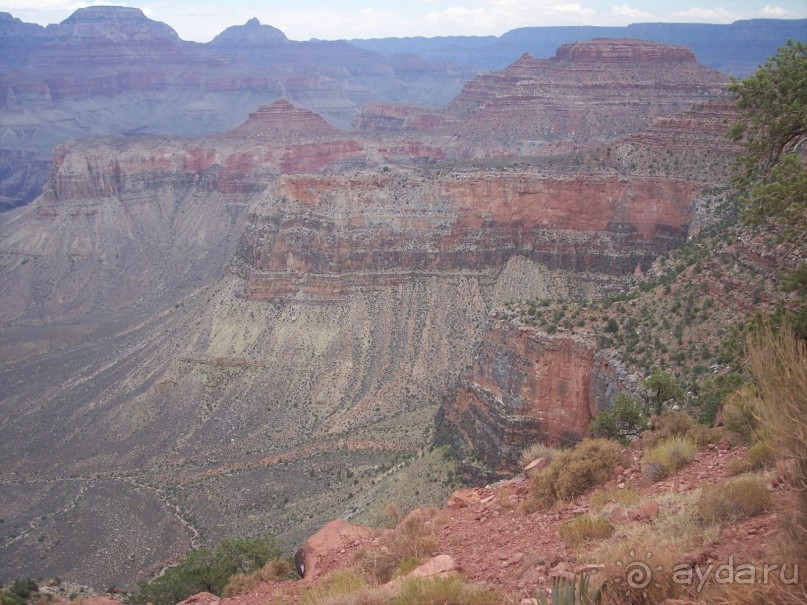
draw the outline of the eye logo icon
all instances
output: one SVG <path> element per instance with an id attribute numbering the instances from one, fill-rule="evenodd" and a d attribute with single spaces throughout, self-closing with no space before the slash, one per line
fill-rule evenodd
<path id="1" fill-rule="evenodd" d="M 651 567 L 652 553 L 646 553 L 643 560 L 635 560 L 636 554 L 632 549 L 629 554 L 632 559 L 626 563 L 620 560 L 616 560 L 616 565 L 623 568 L 623 573 L 614 580 L 617 584 L 624 584 L 626 588 L 625 596 L 630 596 L 633 591 L 641 591 L 642 596 L 647 598 L 646 588 L 652 583 L 657 587 L 661 586 L 657 583 L 653 583 L 653 576 L 654 572 L 661 572 L 664 568 L 661 566 Z"/>

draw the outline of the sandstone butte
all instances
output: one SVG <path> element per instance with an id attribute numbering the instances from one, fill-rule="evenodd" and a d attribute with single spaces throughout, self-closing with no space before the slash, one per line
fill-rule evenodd
<path id="1" fill-rule="evenodd" d="M 730 146 L 712 147 L 731 108 L 724 100 L 724 77 L 699 65 L 687 49 L 647 42 L 598 40 L 562 48 L 545 62 L 525 57 L 499 73 L 478 76 L 443 110 L 416 119 L 429 130 L 412 127 L 413 108 L 382 108 L 382 130 L 338 130 L 318 115 L 284 99 L 253 111 L 244 124 L 217 136 L 101 138 L 73 141 L 57 146 L 43 195 L 0 226 L 4 296 L 0 318 L 31 338 L 13 353 L 32 360 L 60 342 L 50 381 L 30 380 L 31 362 L 13 366 L 4 409 L 28 410 L 10 417 L 3 434 L 15 446 L 0 453 L 0 463 L 26 476 L 48 465 L 53 478 L 99 476 L 91 486 L 107 498 L 132 498 L 161 521 L 149 521 L 147 531 L 175 532 L 187 547 L 195 538 L 171 506 L 141 485 L 175 486 L 212 539 L 243 532 L 256 520 L 291 544 L 300 542 L 343 511 L 343 500 L 328 499 L 332 491 L 358 502 L 373 490 L 311 482 L 312 492 L 286 524 L 276 508 L 286 490 L 299 489 L 300 476 L 316 466 L 320 478 L 353 460 L 392 463 L 392 453 L 418 447 L 405 432 L 389 436 L 394 419 L 431 416 L 442 401 L 438 421 L 441 438 L 461 450 L 472 444 L 497 477 L 514 472 L 516 451 L 536 435 L 559 440 L 583 435 L 592 415 L 625 380 L 620 365 L 583 340 L 544 337 L 490 322 L 490 311 L 504 301 L 539 296 L 597 296 L 618 291 L 650 268 L 655 257 L 685 242 L 694 219 L 693 204 L 703 190 L 726 176 L 718 168 L 736 151 Z M 616 162 L 640 153 L 651 156 L 681 136 L 690 141 L 673 158 L 701 151 L 717 163 L 687 171 L 624 167 Z M 22 538 L 0 553 L 0 563 L 19 566 L 51 556 Z M 144 570 L 176 556 L 174 550 L 146 550 L 139 538 L 130 543 Z M 78 571 L 108 585 L 127 564 L 116 551 L 107 558 L 109 569 Z M 56 426 L 68 437 L 52 440 L 48 461 L 37 447 L 37 433 Z M 115 478 L 123 465 L 147 471 L 131 484 Z M 97 533 L 109 537 L 120 522 L 100 516 Z M 71 349 L 98 336 L 104 346 Z M 254 518 L 229 513 L 242 507 L 252 509 Z M 616 158 L 605 163 L 606 144 Z M 561 149 L 566 161 L 552 164 Z"/>

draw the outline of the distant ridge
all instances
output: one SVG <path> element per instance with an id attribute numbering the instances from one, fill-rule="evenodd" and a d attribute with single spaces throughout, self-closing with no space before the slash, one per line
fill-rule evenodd
<path id="1" fill-rule="evenodd" d="M 807 19 L 796 20 L 756 19 L 737 21 L 728 25 L 681 23 L 638 23 L 623 27 L 589 26 L 565 26 L 525 27 L 509 31 L 499 37 L 468 36 L 361 39 L 350 40 L 356 46 L 388 55 L 413 53 L 430 62 L 450 62 L 493 70 L 502 68 L 516 60 L 526 51 L 536 58 L 550 58 L 561 45 L 594 38 L 632 38 L 687 46 L 694 52 L 699 62 L 724 74 L 742 77 L 750 74 L 788 39 L 807 40 Z"/>

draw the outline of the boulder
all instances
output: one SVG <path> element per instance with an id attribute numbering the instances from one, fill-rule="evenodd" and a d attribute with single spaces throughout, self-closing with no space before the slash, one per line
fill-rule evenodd
<path id="1" fill-rule="evenodd" d="M 348 547 L 356 546 L 360 543 L 372 539 L 372 533 L 369 529 L 340 520 L 334 520 L 324 526 L 301 545 L 295 554 L 295 564 L 297 571 L 302 578 L 315 578 L 321 570 L 318 566 L 322 558 L 340 551 Z"/>
<path id="2" fill-rule="evenodd" d="M 538 474 L 542 470 L 549 466 L 549 462 L 545 457 L 541 457 L 534 460 L 527 465 L 524 470 L 524 473 L 527 478 L 531 478 Z"/>

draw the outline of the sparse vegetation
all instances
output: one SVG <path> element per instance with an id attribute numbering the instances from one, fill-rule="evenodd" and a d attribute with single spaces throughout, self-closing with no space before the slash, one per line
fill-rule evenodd
<path id="1" fill-rule="evenodd" d="M 287 580 L 291 577 L 292 567 L 288 560 L 276 559 L 267 563 L 260 569 L 250 573 L 237 573 L 230 577 L 222 592 L 222 597 L 229 598 L 242 594 L 254 588 L 262 582 Z"/>
<path id="2" fill-rule="evenodd" d="M 602 586 L 592 593 L 592 589 L 590 585 L 590 574 L 576 574 L 573 578 L 557 577 L 554 578 L 550 596 L 551 601 L 547 601 L 546 595 L 542 592 L 538 592 L 537 598 L 540 605 L 599 605 L 602 599 Z"/>
<path id="3" fill-rule="evenodd" d="M 380 548 L 361 550 L 356 563 L 364 578 L 374 583 L 382 584 L 401 574 L 420 563 L 422 559 L 430 554 L 435 545 L 434 535 L 437 511 L 429 513 L 411 515 L 398 525 L 393 531 L 383 535 L 380 539 Z"/>
<path id="4" fill-rule="evenodd" d="M 536 442 L 521 452 L 520 461 L 522 468 L 539 458 L 545 458 L 550 464 L 559 450 L 540 442 Z"/>

